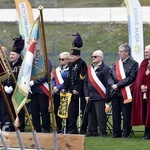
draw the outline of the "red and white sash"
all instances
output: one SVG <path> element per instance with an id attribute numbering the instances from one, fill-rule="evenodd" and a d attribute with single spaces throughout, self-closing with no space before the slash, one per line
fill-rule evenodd
<path id="1" fill-rule="evenodd" d="M 43 90 L 45 94 L 49 97 L 49 86 L 47 82 L 43 82 L 45 83 L 39 85 L 39 87 Z"/>
<path id="2" fill-rule="evenodd" d="M 64 81 L 61 75 L 61 72 L 60 67 L 57 67 L 53 73 L 54 79 L 55 77 L 56 85 L 58 85 L 64 83 Z"/>
<path id="3" fill-rule="evenodd" d="M 62 84 L 64 81 L 61 76 L 60 69 L 60 67 L 57 67 L 55 71 L 53 73 L 56 83 L 56 85 Z M 47 82 L 44 83 L 40 85 L 39 85 L 42 90 L 47 94 L 48 97 L 49 95 L 49 87 Z"/>
<path id="4" fill-rule="evenodd" d="M 90 81 L 93 86 L 97 91 L 103 98 L 106 98 L 106 89 L 102 83 L 96 75 L 95 71 L 94 71 L 93 67 L 89 66 L 88 67 L 88 76 Z"/>
<path id="5" fill-rule="evenodd" d="M 124 80 L 122 79 L 126 78 L 125 72 L 124 71 L 123 64 L 121 60 L 121 59 L 117 61 L 116 64 L 116 76 L 118 80 L 119 81 Z M 132 101 L 131 89 L 131 85 L 127 86 L 125 88 L 121 88 L 121 92 L 123 96 L 124 102 L 124 103 L 128 103 Z"/>

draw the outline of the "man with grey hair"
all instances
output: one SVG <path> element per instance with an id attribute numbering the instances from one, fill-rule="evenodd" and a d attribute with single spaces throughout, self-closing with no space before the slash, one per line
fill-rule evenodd
<path id="1" fill-rule="evenodd" d="M 146 139 L 150 139 L 150 45 L 147 45 L 145 48 L 145 58 L 141 63 L 135 83 L 134 88 L 133 98 L 132 107 L 132 124 L 133 126 L 144 125 L 145 127 L 145 132 L 143 138 Z"/>
<path id="2" fill-rule="evenodd" d="M 62 90 L 63 84 L 67 77 L 69 72 L 69 68 L 68 64 L 70 60 L 70 56 L 69 52 L 61 52 L 59 56 L 60 66 L 57 67 L 53 72 L 52 84 L 53 92 L 53 97 L 54 109 L 55 117 L 57 128 L 57 133 L 61 133 L 62 131 L 62 117 L 61 119 L 58 115 L 58 111 L 60 104 L 60 91 Z"/>
<path id="3" fill-rule="evenodd" d="M 84 83 L 84 89 L 86 102 L 88 103 L 88 126 L 88 132 L 87 136 L 98 136 L 97 126 L 98 127 L 99 127 L 101 137 L 106 137 L 107 135 L 106 129 L 107 117 L 105 111 L 105 107 L 106 99 L 109 98 L 109 88 L 107 82 L 109 72 L 110 68 L 104 63 L 103 58 L 103 53 L 101 50 L 97 50 L 95 51 L 94 51 L 91 57 L 93 62 L 89 67 L 88 65 L 88 70 Z"/>
<path id="4" fill-rule="evenodd" d="M 132 100 L 133 84 L 136 78 L 137 73 L 138 69 L 138 63 L 130 57 L 131 49 L 129 45 L 127 44 L 123 44 L 119 46 L 118 56 L 119 54 L 119 60 L 116 61 L 113 65 L 110 71 L 108 80 L 108 84 L 111 86 L 110 93 L 112 105 L 113 126 L 113 134 L 112 138 L 118 138 L 123 136 L 123 138 L 128 138 L 130 137 L 131 129 L 131 114 Z M 122 120 L 121 116 L 121 112 L 122 112 L 123 118 L 123 132 L 122 134 L 121 125 L 121 120 Z"/>

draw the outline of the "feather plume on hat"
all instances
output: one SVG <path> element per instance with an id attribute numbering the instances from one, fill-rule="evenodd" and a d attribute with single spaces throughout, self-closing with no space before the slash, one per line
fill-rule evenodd
<path id="1" fill-rule="evenodd" d="M 24 41 L 21 36 L 19 38 L 15 38 L 13 39 L 14 43 L 14 44 L 11 51 L 14 52 L 18 53 L 19 54 L 20 54 L 24 47 Z"/>
<path id="2" fill-rule="evenodd" d="M 70 54 L 73 55 L 79 55 L 80 57 L 80 49 L 83 45 L 83 42 L 81 37 L 79 33 L 75 33 L 77 34 L 67 34 L 69 35 L 76 36 L 73 41 L 72 44 L 73 49 L 72 47 L 71 50 Z"/>
<path id="3" fill-rule="evenodd" d="M 83 42 L 81 37 L 79 33 L 75 33 L 77 34 L 72 34 L 72 36 L 76 36 L 72 43 L 73 48 L 74 47 L 81 48 L 83 46 Z"/>

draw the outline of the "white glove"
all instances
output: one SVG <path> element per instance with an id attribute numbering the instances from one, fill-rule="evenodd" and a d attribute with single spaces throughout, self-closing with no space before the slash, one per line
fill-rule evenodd
<path id="1" fill-rule="evenodd" d="M 32 79 L 29 83 L 29 85 L 31 88 L 34 84 L 34 81 Z"/>
<path id="2" fill-rule="evenodd" d="M 4 89 L 7 94 L 10 94 L 13 90 L 12 86 L 8 87 L 9 86 L 5 86 Z"/>
<path id="3" fill-rule="evenodd" d="M 13 90 L 12 86 L 8 87 L 10 92 L 10 94 Z"/>
<path id="4" fill-rule="evenodd" d="M 9 93 L 9 89 L 8 86 L 5 86 L 4 89 L 6 93 Z"/>

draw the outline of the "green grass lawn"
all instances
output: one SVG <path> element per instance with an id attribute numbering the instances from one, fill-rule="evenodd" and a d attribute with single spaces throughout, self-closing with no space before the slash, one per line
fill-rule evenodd
<path id="1" fill-rule="evenodd" d="M 150 140 L 144 140 L 142 139 L 143 133 L 137 132 L 136 131 L 135 135 L 132 135 L 131 138 L 126 139 L 122 138 L 110 138 L 110 136 L 106 137 L 108 138 L 92 137 L 93 138 L 87 137 L 85 139 L 85 145 L 84 150 L 146 150 L 150 149 Z"/>
<path id="2" fill-rule="evenodd" d="M 101 138 L 100 136 L 96 137 L 85 137 L 85 143 L 84 150 L 148 150 L 150 147 L 150 140 L 145 140 L 142 138 L 144 134 L 144 126 L 139 126 L 135 127 L 135 126 L 131 129 L 133 129 L 133 131 L 130 138 L 126 139 L 122 138 L 111 138 L 112 134 L 108 129 L 108 136 L 105 138 Z M 112 118 L 110 117 L 109 121 L 112 122 Z"/>

